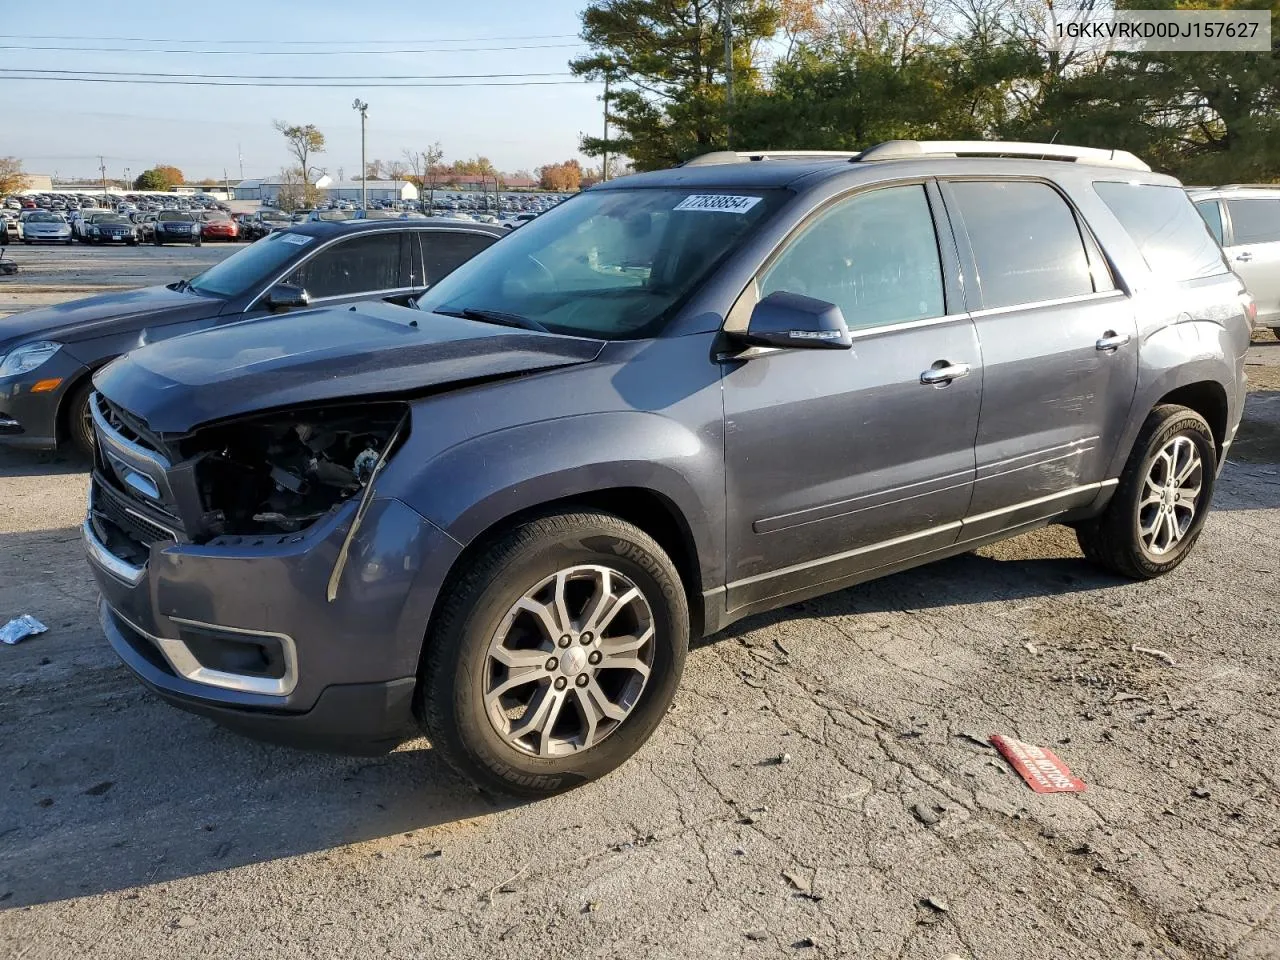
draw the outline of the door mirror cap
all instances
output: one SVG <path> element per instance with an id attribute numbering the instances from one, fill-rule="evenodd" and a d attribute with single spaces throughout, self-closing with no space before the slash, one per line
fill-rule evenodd
<path id="1" fill-rule="evenodd" d="M 310 297 L 306 290 L 298 286 L 286 283 L 279 283 L 271 288 L 267 300 L 269 306 L 274 309 L 304 308 L 310 306 Z"/>
<path id="2" fill-rule="evenodd" d="M 840 307 L 832 303 L 785 291 L 777 291 L 761 299 L 752 310 L 746 333 L 742 337 L 749 345 L 756 346 L 811 349 L 848 349 L 852 347 L 852 338 Z"/>

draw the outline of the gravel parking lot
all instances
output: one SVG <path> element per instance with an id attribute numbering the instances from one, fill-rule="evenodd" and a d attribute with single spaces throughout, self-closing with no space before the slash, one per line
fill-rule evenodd
<path id="1" fill-rule="evenodd" d="M 0 453 L 0 620 L 28 612 L 48 623 L 48 633 L 0 651 L 0 955 L 42 957 L 627 957 L 1108 958 L 1280 958 L 1280 558 L 1280 341 L 1260 333 L 1248 368 L 1254 390 L 1199 549 L 1173 576 L 1148 584 L 1121 583 L 1086 566 L 1069 532 L 1058 527 L 741 623 L 693 650 L 672 714 L 647 746 L 619 772 L 599 783 L 536 805 L 498 804 L 448 774 L 424 740 L 372 761 L 303 753 L 246 741 L 156 701 L 115 661 L 96 626 L 95 592 L 77 540 L 88 478 L 79 464 L 45 455 Z M 24 272 L 0 285 L 0 313 L 114 286 L 177 280 L 236 248 L 207 245 L 199 249 L 13 249 Z M 1034 795 L 984 741 L 997 731 L 1053 748 L 1089 786 L 1084 794 Z"/>

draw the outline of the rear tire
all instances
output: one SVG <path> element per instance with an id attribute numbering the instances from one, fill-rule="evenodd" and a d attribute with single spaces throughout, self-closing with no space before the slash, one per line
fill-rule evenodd
<path id="1" fill-rule="evenodd" d="M 1217 471 L 1216 446 L 1210 426 L 1200 414 L 1179 405 L 1167 404 L 1157 406 L 1147 417 L 1124 469 L 1115 492 L 1103 514 L 1076 527 L 1077 540 L 1087 559 L 1126 578 L 1146 580 L 1165 574 L 1179 565 L 1192 550 L 1201 532 L 1210 506 Z"/>
<path id="2" fill-rule="evenodd" d="M 91 380 L 87 380 L 72 391 L 67 400 L 65 419 L 69 439 L 72 447 L 78 456 L 92 461 L 95 455 L 96 439 L 89 410 L 89 398 L 93 388 Z"/>
<path id="3" fill-rule="evenodd" d="M 665 715 L 679 683 L 689 642 L 689 614 L 684 590 L 674 564 L 653 539 L 635 526 L 609 514 L 577 512 L 544 516 L 522 523 L 485 547 L 450 585 L 429 635 L 414 706 L 432 744 L 454 768 L 486 790 L 526 797 L 549 796 L 599 778 L 622 764 L 644 744 Z"/>

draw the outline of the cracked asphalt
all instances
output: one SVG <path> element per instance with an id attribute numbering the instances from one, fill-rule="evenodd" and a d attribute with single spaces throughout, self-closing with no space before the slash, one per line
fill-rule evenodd
<path id="1" fill-rule="evenodd" d="M 1121 583 L 1086 566 L 1068 531 L 1052 527 L 978 552 L 748 620 L 696 646 L 668 721 L 629 764 L 603 781 L 551 800 L 515 806 L 483 796 L 447 772 L 424 740 L 372 761 L 297 752 L 247 741 L 156 701 L 112 657 L 95 624 L 93 587 L 76 538 L 88 479 L 78 464 L 43 455 L 0 453 L 0 619 L 32 612 L 51 628 L 0 655 L 0 957 L 125 957 L 827 957 L 953 959 L 1280 958 L 1280 559 L 1280 342 L 1260 332 L 1249 365 L 1253 393 L 1200 546 L 1177 572 L 1152 584 Z M 1089 787 L 1084 794 L 1034 795 L 984 741 L 998 732 L 1052 748 Z M 103 271 L 139 254 L 148 277 L 174 279 L 188 259 L 103 250 Z M 33 277 L 57 289 L 60 261 L 41 250 L 50 265 Z M 27 300 L 74 295 L 33 286 Z"/>

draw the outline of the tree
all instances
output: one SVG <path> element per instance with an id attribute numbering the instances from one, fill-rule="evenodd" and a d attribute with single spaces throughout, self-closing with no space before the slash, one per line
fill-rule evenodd
<path id="1" fill-rule="evenodd" d="M 294 167 L 286 167 L 281 170 L 280 178 L 281 188 L 278 195 L 277 206 L 282 212 L 291 212 L 302 207 L 306 199 L 308 183 L 302 178 L 300 168 Z"/>
<path id="2" fill-rule="evenodd" d="M 290 151 L 298 161 L 298 167 L 305 192 L 305 198 L 309 201 L 314 193 L 314 180 L 312 175 L 315 169 L 309 162 L 311 155 L 324 152 L 326 144 L 325 137 L 313 124 L 301 125 L 291 125 L 283 121 L 275 120 L 272 126 L 286 139 Z"/>
<path id="3" fill-rule="evenodd" d="M 434 198 L 434 189 L 442 170 L 440 166 L 444 154 L 439 142 L 435 142 L 422 151 L 405 150 L 404 155 L 408 163 L 410 181 L 418 188 L 420 201 L 426 195 L 426 210 L 430 212 Z"/>
<path id="4" fill-rule="evenodd" d="M 1066 78 L 1048 93 L 1041 108 L 1015 131 L 1030 136 L 1058 135 L 1058 141 L 1132 150 L 1156 168 L 1192 183 L 1280 180 L 1280 62 L 1274 54 L 1207 52 L 1113 52 L 1101 69 Z M 1257 3 L 1222 0 L 1194 5 L 1198 8 L 1258 9 Z M 1174 7 L 1170 2 L 1137 5 L 1130 0 L 1119 0 L 1117 8 Z M 1272 2 L 1273 37 L 1276 29 L 1280 3 Z"/>
<path id="5" fill-rule="evenodd" d="M 365 170 L 363 175 L 365 179 L 372 180 L 379 180 L 384 179 L 384 169 L 383 161 L 378 159 L 374 159 L 367 162 Z"/>
<path id="6" fill-rule="evenodd" d="M 185 178 L 182 171 L 174 166 L 162 164 L 157 164 L 152 170 L 164 181 L 166 190 L 170 187 L 185 183 Z"/>
<path id="7" fill-rule="evenodd" d="M 591 52 L 570 62 L 573 73 L 610 84 L 608 117 L 618 134 L 608 140 L 584 135 L 581 148 L 587 155 L 622 154 L 632 157 L 638 170 L 666 167 L 700 153 L 729 145 L 723 0 L 594 0 L 582 14 L 583 38 L 592 48 Z M 776 8 L 766 0 L 736 0 L 733 13 L 732 54 L 735 96 L 758 86 L 757 46 L 775 35 L 779 21 Z"/>
<path id="8" fill-rule="evenodd" d="M 21 161 L 13 157 L 0 157 L 0 195 L 10 195 L 27 188 L 29 181 L 23 173 Z"/>
<path id="9" fill-rule="evenodd" d="M 142 172 L 133 182 L 133 189 L 144 191 L 164 191 L 168 189 L 168 185 L 163 177 L 154 169 L 149 169 Z"/>
<path id="10" fill-rule="evenodd" d="M 133 188 L 138 190 L 155 191 L 167 191 L 174 186 L 185 183 L 183 172 L 176 167 L 158 164 L 154 167 L 143 171 L 133 182 Z"/>
<path id="11" fill-rule="evenodd" d="M 540 189 L 556 192 L 567 192 L 579 189 L 583 173 L 580 163 L 575 158 L 560 163 L 544 165 L 537 170 Z"/>

